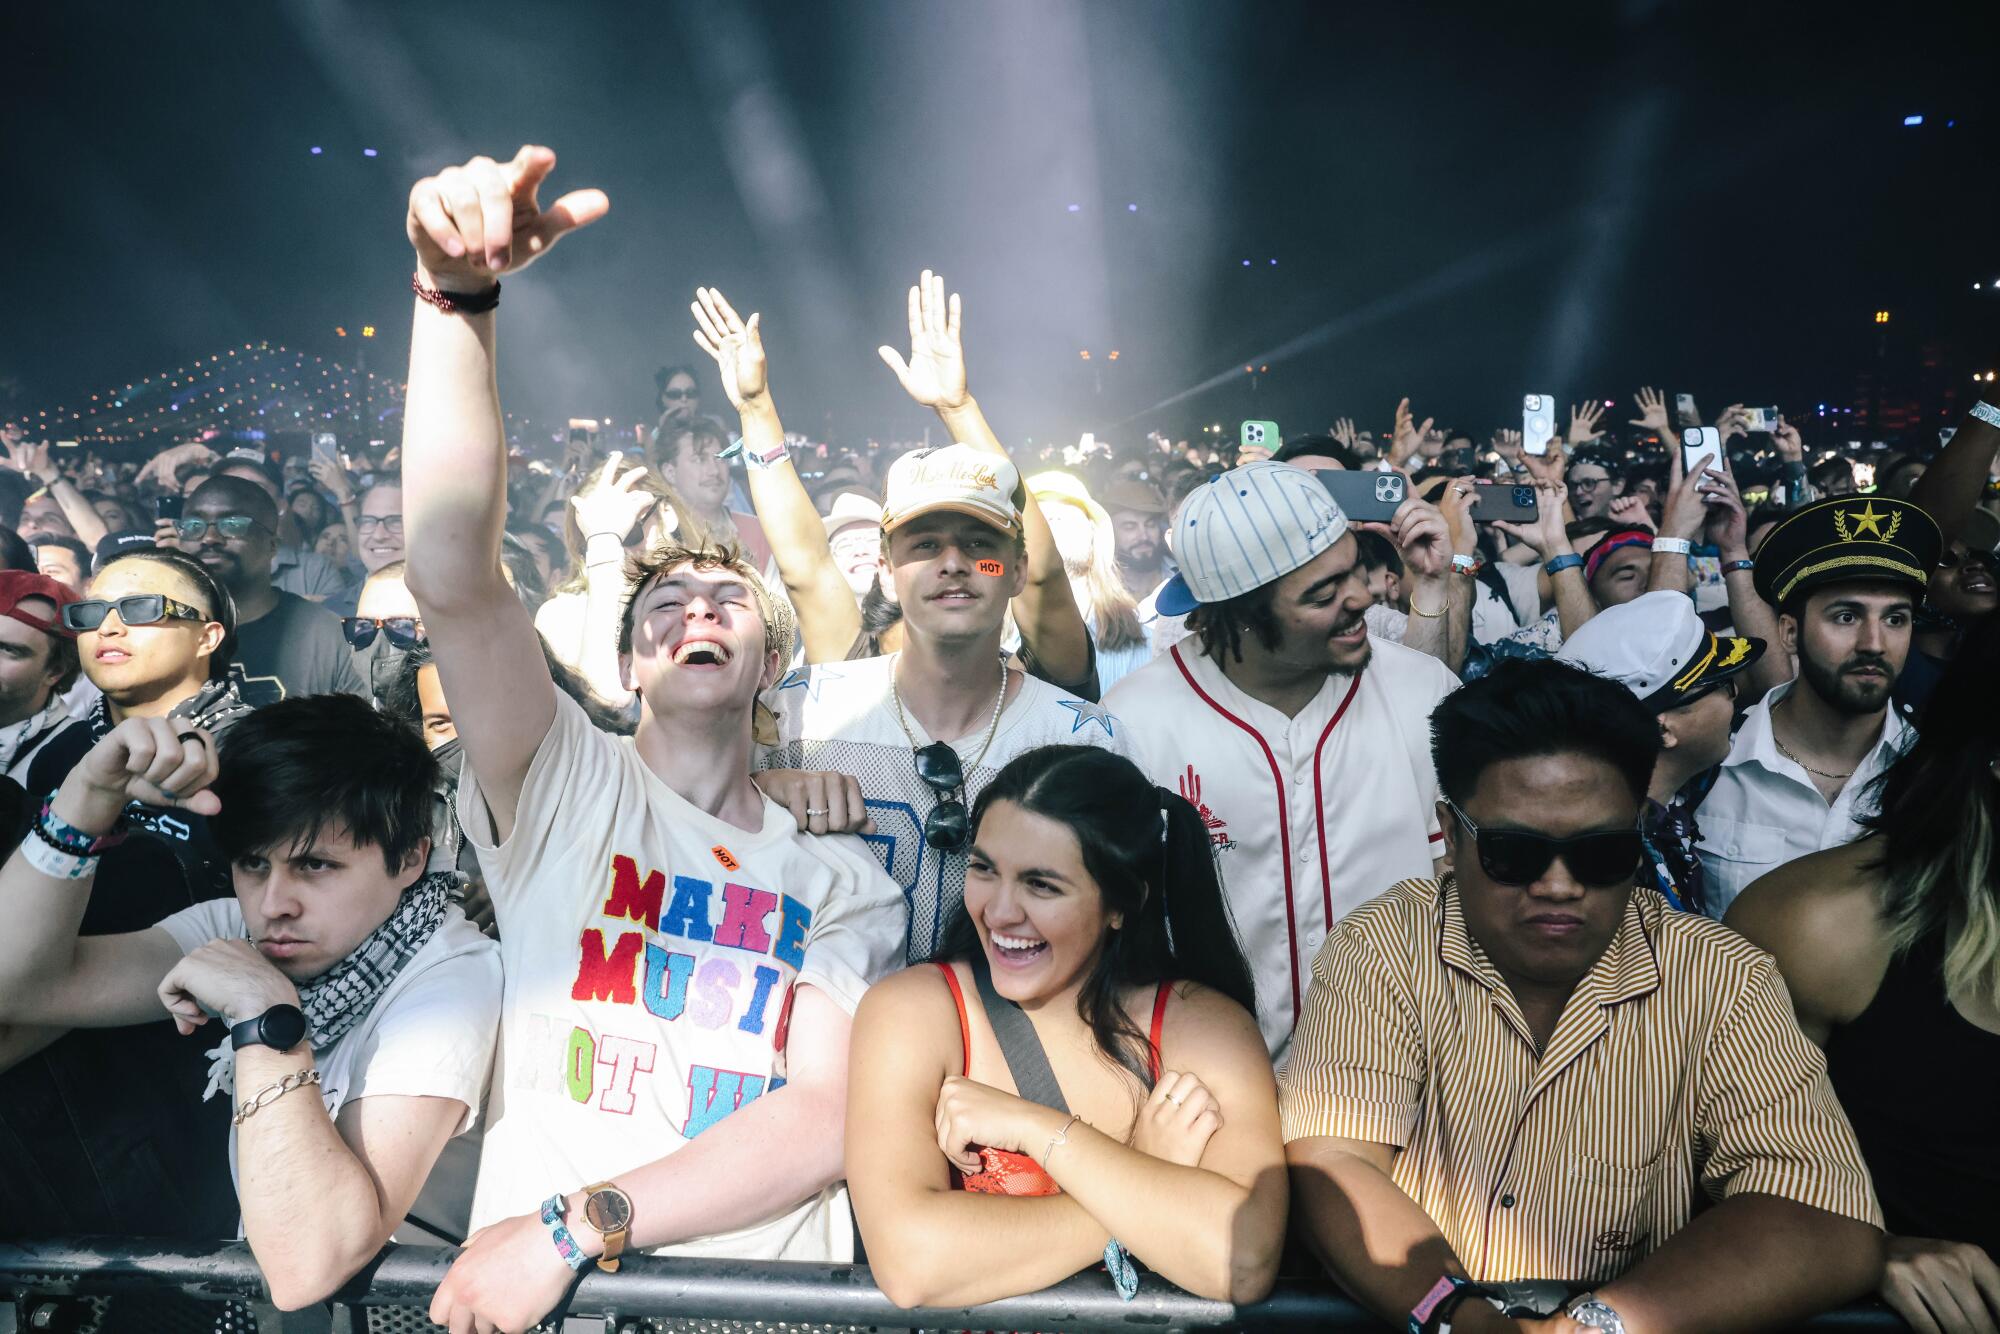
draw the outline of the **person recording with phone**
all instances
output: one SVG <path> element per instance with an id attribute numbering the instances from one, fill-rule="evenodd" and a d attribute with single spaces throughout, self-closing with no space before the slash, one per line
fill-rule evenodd
<path id="1" fill-rule="evenodd" d="M 1659 721 L 1626 686 L 1554 661 L 1509 662 L 1444 699 L 1430 720 L 1448 868 L 1441 879 L 1406 879 L 1342 919 L 1318 954 L 1290 1061 L 1280 1073 L 1280 1105 L 1297 1218 L 1312 1251 L 1364 1307 L 1414 1330 L 1688 1330 L 1780 1327 L 1868 1292 L 1881 1271 L 1884 1237 L 1868 1174 L 1815 1047 L 1798 1029 L 1772 959 L 1703 916 L 1673 912 L 1649 883 L 1639 816 L 1661 746 Z M 1560 1281 L 1566 1297 L 1515 1318 L 1493 1308 L 1507 1299 L 1488 1285 L 1526 1277 Z"/>

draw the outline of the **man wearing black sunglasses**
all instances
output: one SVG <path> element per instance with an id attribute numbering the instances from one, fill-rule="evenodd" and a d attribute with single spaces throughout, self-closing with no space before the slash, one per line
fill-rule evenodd
<path id="1" fill-rule="evenodd" d="M 189 498 L 176 532 L 180 547 L 198 559 L 231 593 L 239 609 L 237 660 L 243 668 L 246 701 L 256 706 L 283 698 L 337 691 L 366 696 L 366 687 L 356 670 L 337 618 L 326 609 L 274 586 L 272 572 L 278 545 L 276 504 L 264 490 L 240 476 L 216 476 L 199 486 Z"/>
<path id="2" fill-rule="evenodd" d="M 1433 714 L 1433 746 L 1451 874 L 1401 883 L 1342 920 L 1320 953 L 1279 1096 L 1296 1203 L 1313 1248 L 1349 1292 L 1382 1317 L 1429 1331 L 1443 1318 L 1461 1330 L 1524 1328 L 1483 1309 L 1484 1284 L 1534 1277 L 1568 1285 L 1570 1320 L 1599 1330 L 1778 1328 L 1869 1291 L 1882 1269 L 1883 1234 L 1866 1167 L 1827 1080 L 1824 1058 L 1799 1030 L 1773 959 L 1703 916 L 1670 911 L 1661 895 L 1634 883 L 1644 869 L 1638 817 L 1660 747 L 1658 722 L 1626 687 L 1560 662 L 1510 661 L 1444 699 Z"/>

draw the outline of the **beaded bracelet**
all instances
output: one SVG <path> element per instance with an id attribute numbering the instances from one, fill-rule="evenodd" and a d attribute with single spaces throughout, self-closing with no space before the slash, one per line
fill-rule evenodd
<path id="1" fill-rule="evenodd" d="M 110 832 L 103 835 L 92 835 L 69 824 L 53 811 L 53 803 L 58 793 L 52 790 L 42 805 L 34 828 L 53 848 L 73 855 L 94 856 L 123 842 L 126 837 L 126 818 L 122 813 Z"/>
<path id="2" fill-rule="evenodd" d="M 449 292 L 424 286 L 420 276 L 412 274 L 411 289 L 419 299 L 445 313 L 475 314 L 488 312 L 496 308 L 499 302 L 501 284 L 496 280 L 491 288 L 481 292 Z"/>

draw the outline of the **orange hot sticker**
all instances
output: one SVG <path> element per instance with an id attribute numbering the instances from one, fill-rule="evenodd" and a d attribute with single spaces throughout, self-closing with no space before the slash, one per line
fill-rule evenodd
<path id="1" fill-rule="evenodd" d="M 997 577 L 1003 575 L 1005 571 L 1005 566 L 1000 560 L 984 559 L 976 562 L 976 568 L 980 574 Z"/>
<path id="2" fill-rule="evenodd" d="M 739 869 L 740 863 L 724 845 L 714 845 L 711 849 L 712 854 L 725 870 L 732 871 Z"/>

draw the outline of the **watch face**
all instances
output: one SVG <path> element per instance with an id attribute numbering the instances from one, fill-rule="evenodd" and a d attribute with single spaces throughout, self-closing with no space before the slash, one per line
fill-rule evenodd
<path id="1" fill-rule="evenodd" d="M 630 1222 L 631 1214 L 630 1202 L 623 1192 L 612 1189 L 601 1189 L 591 1194 L 586 1200 L 585 1215 L 589 1225 L 602 1235 L 625 1230 Z"/>
<path id="2" fill-rule="evenodd" d="M 280 1051 L 290 1051 L 302 1041 L 306 1033 L 306 1021 L 301 1009 L 287 1005 L 279 1005 L 266 1012 L 259 1020 L 259 1036 L 262 1044 Z"/>

